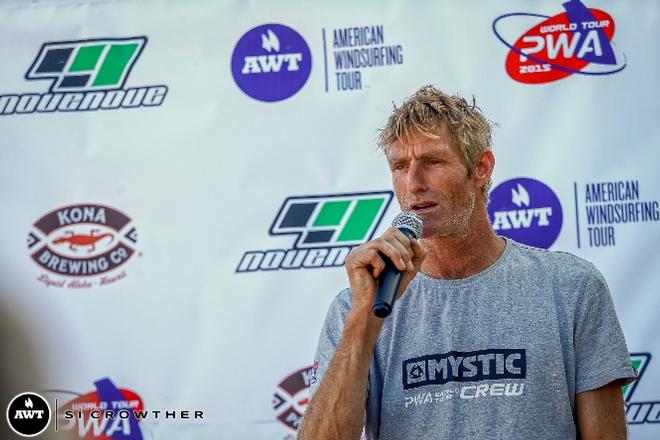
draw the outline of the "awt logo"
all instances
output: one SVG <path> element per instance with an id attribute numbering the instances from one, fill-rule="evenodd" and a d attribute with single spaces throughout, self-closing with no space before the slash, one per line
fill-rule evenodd
<path id="1" fill-rule="evenodd" d="M 279 24 L 266 24 L 252 29 L 242 36 L 238 42 L 233 52 L 231 66 L 234 79 L 236 83 L 242 91 L 253 98 L 261 101 L 272 102 L 280 101 L 290 97 L 299 91 L 306 82 L 311 71 L 311 53 L 305 40 L 292 28 Z"/>
<path id="2" fill-rule="evenodd" d="M 251 272 L 267 270 L 331 267 L 342 266 L 346 257 L 352 248 L 371 239 L 391 201 L 393 195 L 391 191 L 382 192 L 352 193 L 329 195 L 301 196 L 290 197 L 285 200 L 269 231 L 271 236 L 286 235 L 296 236 L 293 248 L 249 251 L 244 254 L 235 272 Z"/>
<path id="3" fill-rule="evenodd" d="M 554 243 L 560 232 L 563 218 L 561 205 L 555 193 L 545 184 L 537 180 L 529 178 L 515 178 L 499 184 L 490 194 L 490 202 L 488 206 L 488 213 L 493 229 L 499 234 L 528 245 L 547 249 Z"/>
<path id="4" fill-rule="evenodd" d="M 168 90 L 167 86 L 163 85 L 142 86 L 129 88 L 124 87 L 131 71 L 147 43 L 146 36 L 125 38 L 92 39 L 52 42 L 44 43 L 25 76 L 26 80 L 46 81 L 50 82 L 48 93 L 29 93 L 0 95 L 0 115 L 87 111 L 160 106 L 163 102 Z"/>
<path id="5" fill-rule="evenodd" d="M 498 39 L 510 49 L 506 61 L 506 70 L 511 78 L 521 83 L 534 84 L 546 83 L 565 78 L 573 74 L 590 75 L 607 75 L 619 72 L 626 67 L 625 55 L 618 51 L 612 40 L 615 30 L 615 21 L 607 12 L 593 8 L 588 8 L 579 0 L 571 0 L 563 3 L 565 12 L 552 16 L 522 12 L 511 13 L 500 16 L 493 23 L 493 30 Z M 503 35 L 516 34 L 520 35 L 514 43 L 507 42 Z M 519 30 L 531 25 L 521 36 Z"/>

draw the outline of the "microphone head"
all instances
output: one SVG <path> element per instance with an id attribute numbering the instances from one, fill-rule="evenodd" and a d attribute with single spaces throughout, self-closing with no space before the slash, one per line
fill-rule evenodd
<path id="1" fill-rule="evenodd" d="M 392 222 L 392 226 L 398 229 L 402 229 L 404 228 L 410 231 L 413 235 L 415 239 L 419 239 L 421 237 L 423 230 L 423 224 L 420 218 L 413 212 L 401 212 L 396 216 Z"/>

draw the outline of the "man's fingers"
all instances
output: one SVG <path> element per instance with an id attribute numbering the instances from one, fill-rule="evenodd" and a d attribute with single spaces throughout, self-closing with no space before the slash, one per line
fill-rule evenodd
<path id="1" fill-rule="evenodd" d="M 411 257 L 403 245 L 396 240 L 388 241 L 384 239 L 377 244 L 378 250 L 384 255 L 389 258 L 399 271 L 405 271 L 408 263 L 411 259 Z"/>

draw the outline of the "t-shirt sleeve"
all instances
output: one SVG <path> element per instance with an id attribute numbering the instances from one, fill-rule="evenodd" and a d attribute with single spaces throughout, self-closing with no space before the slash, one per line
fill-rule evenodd
<path id="1" fill-rule="evenodd" d="M 313 364 L 310 382 L 310 400 L 316 391 L 325 372 L 334 355 L 342 334 L 346 315 L 350 308 L 350 289 L 345 289 L 337 295 L 329 307 L 319 338 Z"/>
<path id="2" fill-rule="evenodd" d="M 623 379 L 625 384 L 633 382 L 637 377 L 633 368 L 623 332 L 616 314 L 612 298 L 604 277 L 596 268 L 590 265 L 590 269 L 587 273 L 582 286 L 576 309 L 574 336 L 574 342 L 576 369 L 576 393 L 583 392 L 599 388 L 619 379 Z"/>

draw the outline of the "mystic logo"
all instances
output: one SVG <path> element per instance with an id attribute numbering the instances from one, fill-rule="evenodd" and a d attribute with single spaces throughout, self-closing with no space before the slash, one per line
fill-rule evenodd
<path id="1" fill-rule="evenodd" d="M 272 398 L 272 403 L 273 409 L 276 413 L 276 419 L 293 431 L 297 431 L 302 419 L 303 414 L 308 404 L 310 381 L 312 373 L 312 367 L 310 366 L 298 370 L 292 373 L 282 380 L 277 386 Z"/>
<path id="2" fill-rule="evenodd" d="M 51 414 L 50 406 L 46 400 L 38 394 L 30 392 L 24 392 L 14 397 L 8 406 L 6 415 L 9 426 L 15 433 L 23 437 L 34 437 L 46 430 L 50 422 Z"/>
<path id="3" fill-rule="evenodd" d="M 0 95 L 0 115 L 42 113 L 61 111 L 65 112 L 160 106 L 164 100 L 168 90 L 164 85 L 124 88 L 124 84 L 147 42 L 147 38 L 143 36 L 126 38 L 108 39 L 93 39 L 55 42 L 48 42 L 43 45 L 25 76 L 26 80 L 50 81 L 49 93 L 28 93 L 17 95 Z"/>
<path id="4" fill-rule="evenodd" d="M 489 218 L 494 230 L 499 234 L 528 245 L 547 249 L 554 243 L 560 232 L 563 218 L 561 205 L 555 193 L 545 184 L 537 180 L 529 178 L 514 178 L 499 184 L 490 194 L 490 202 L 488 206 Z"/>
<path id="5" fill-rule="evenodd" d="M 231 65 L 233 77 L 236 83 L 243 92 L 255 99 L 267 102 L 274 102 L 283 100 L 292 96 L 300 90 L 306 82 L 311 72 L 311 53 L 305 40 L 292 28 L 279 24 L 266 24 L 254 28 L 245 33 L 237 43 L 233 53 Z"/>
<path id="6" fill-rule="evenodd" d="M 526 349 L 491 349 L 468 352 L 452 351 L 447 353 L 430 355 L 406 360 L 402 363 L 403 389 L 411 389 L 431 385 L 440 385 L 452 382 L 476 382 L 485 380 L 506 379 L 524 379 L 526 375 Z"/>
<path id="7" fill-rule="evenodd" d="M 651 353 L 631 353 L 632 365 L 636 371 L 638 376 L 638 380 L 630 384 L 623 387 L 624 396 L 626 407 L 626 418 L 628 424 L 660 423 L 660 401 L 631 401 L 634 393 L 637 389 L 639 385 L 651 359 Z"/>
<path id="8" fill-rule="evenodd" d="M 131 219 L 123 213 L 108 206 L 93 204 L 78 204 L 59 208 L 43 216 L 34 223 L 33 228 L 28 235 L 27 243 L 33 260 L 43 269 L 58 276 L 75 277 L 88 277 L 97 276 L 115 270 L 128 261 L 135 252 L 134 247 L 137 242 L 137 230 L 131 223 Z M 102 277 L 99 281 L 100 286 L 114 281 L 114 278 Z M 46 280 L 52 281 L 45 274 L 39 280 L 49 285 Z M 53 281 L 52 285 L 64 284 L 64 281 Z M 85 280 L 84 287 L 91 287 L 91 282 Z"/>
<path id="9" fill-rule="evenodd" d="M 294 269 L 305 268 L 332 267 L 341 266 L 352 248 L 371 239 L 391 201 L 393 194 L 390 190 L 382 192 L 353 193 L 330 195 L 298 196 L 290 197 L 285 200 L 270 229 L 270 236 L 293 235 L 297 236 L 293 249 L 283 250 L 249 251 L 245 253 L 235 272 L 252 272 L 260 270 Z"/>
<path id="10" fill-rule="evenodd" d="M 615 31 L 615 22 L 607 12 L 598 9 L 588 8 L 579 0 L 571 0 L 563 3 L 566 12 L 551 16 L 532 13 L 511 13 L 500 16 L 492 23 L 493 30 L 498 39 L 510 49 L 506 61 L 506 70 L 511 78 L 521 83 L 536 84 L 552 82 L 574 74 L 589 75 L 608 75 L 622 71 L 626 66 L 625 54 L 616 52 L 616 47 L 611 41 Z M 506 41 L 502 34 L 510 35 L 526 26 L 533 25 L 512 44 Z"/>

